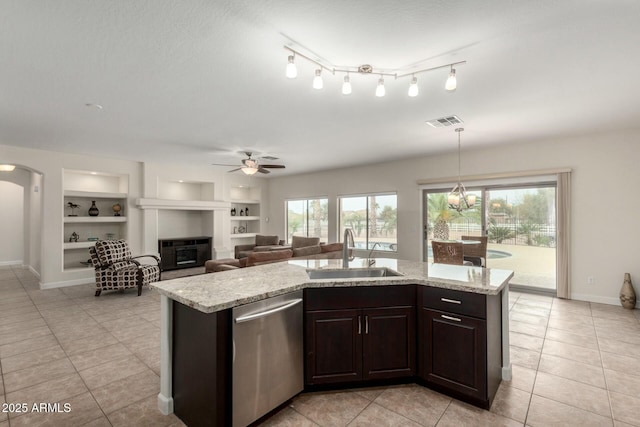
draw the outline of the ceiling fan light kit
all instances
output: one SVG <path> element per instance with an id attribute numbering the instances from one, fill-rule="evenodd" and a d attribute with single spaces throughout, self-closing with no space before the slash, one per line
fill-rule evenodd
<path id="1" fill-rule="evenodd" d="M 364 64 L 357 66 L 348 66 L 338 67 L 334 65 L 314 59 L 289 46 L 282 46 L 291 53 L 288 57 L 288 62 L 286 68 L 286 77 L 292 79 L 297 78 L 297 69 L 294 61 L 297 56 L 302 58 L 320 67 L 315 72 L 312 87 L 318 91 L 324 87 L 321 73 L 324 70 L 334 75 L 337 73 L 345 73 L 341 91 L 343 95 L 350 95 L 352 90 L 349 73 L 356 73 L 362 75 L 378 75 L 379 77 L 375 92 L 375 97 L 384 97 L 386 93 L 384 82 L 385 76 L 397 79 L 409 76 L 412 77 L 408 92 L 408 97 L 416 97 L 419 93 L 419 89 L 416 74 L 424 73 L 445 68 L 451 68 L 445 84 L 446 91 L 455 91 L 457 86 L 456 73 L 454 66 L 465 64 L 467 61 L 461 61 L 434 67 L 416 70 L 404 73 L 402 69 L 382 70 L 384 69 L 376 70 L 369 64 Z"/>
<path id="2" fill-rule="evenodd" d="M 247 175 L 253 175 L 259 172 L 265 174 L 271 173 L 269 169 L 283 169 L 286 167 L 283 165 L 271 164 L 263 164 L 257 159 L 252 157 L 253 153 L 249 151 L 241 152 L 247 156 L 247 158 L 241 160 L 242 166 L 236 168 L 228 171 L 229 172 L 234 172 L 240 170 Z M 266 160 L 277 160 L 277 157 L 270 156 L 266 156 L 259 159 Z M 220 164 L 211 164 L 218 166 L 234 166 L 236 165 Z"/>

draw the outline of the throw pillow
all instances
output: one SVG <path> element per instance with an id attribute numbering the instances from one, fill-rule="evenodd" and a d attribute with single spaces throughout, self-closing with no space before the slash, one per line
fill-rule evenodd
<path id="1" fill-rule="evenodd" d="M 292 239 L 292 247 L 293 249 L 305 247 L 310 246 L 318 246 L 320 241 L 320 237 L 309 237 L 297 236 L 293 236 Z"/>
<path id="2" fill-rule="evenodd" d="M 279 240 L 277 234 L 276 236 L 260 235 L 256 235 L 256 242 L 255 240 L 256 246 L 263 246 L 278 245 Z"/>

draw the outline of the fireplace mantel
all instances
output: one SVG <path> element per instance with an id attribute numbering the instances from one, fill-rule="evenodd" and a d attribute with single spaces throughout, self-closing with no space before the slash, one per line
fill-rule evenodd
<path id="1" fill-rule="evenodd" d="M 136 206 L 141 209 L 159 209 L 182 210 L 198 210 L 203 211 L 224 210 L 228 210 L 231 206 L 230 202 L 222 201 L 209 201 L 187 200 L 151 199 L 153 198 L 138 198 L 136 201 Z"/>

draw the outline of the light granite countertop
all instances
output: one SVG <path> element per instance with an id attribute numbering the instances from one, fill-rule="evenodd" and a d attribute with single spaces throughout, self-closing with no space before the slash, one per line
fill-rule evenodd
<path id="1" fill-rule="evenodd" d="M 306 269 L 342 269 L 342 259 L 298 259 L 229 271 L 225 271 L 181 278 L 153 283 L 150 286 L 169 298 L 205 313 L 211 313 L 306 288 L 330 287 L 385 286 L 415 284 L 490 295 L 496 295 L 505 287 L 513 276 L 513 271 L 477 267 L 429 263 L 385 258 L 376 258 L 375 267 L 386 267 L 400 273 L 402 275 L 373 278 L 319 279 L 309 279 Z M 367 259 L 356 258 L 348 264 L 350 268 L 366 268 Z"/>

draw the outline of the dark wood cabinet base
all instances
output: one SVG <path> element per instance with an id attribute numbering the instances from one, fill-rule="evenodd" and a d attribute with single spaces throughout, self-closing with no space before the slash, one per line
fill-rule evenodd
<path id="1" fill-rule="evenodd" d="M 173 371 L 172 375 L 174 412 L 188 426 L 224 426 L 231 425 L 231 353 L 231 328 L 230 324 L 231 314 L 229 310 L 206 314 L 177 302 L 173 302 Z"/>

